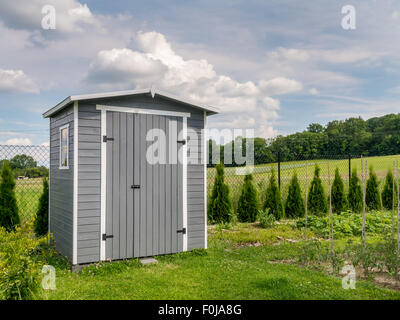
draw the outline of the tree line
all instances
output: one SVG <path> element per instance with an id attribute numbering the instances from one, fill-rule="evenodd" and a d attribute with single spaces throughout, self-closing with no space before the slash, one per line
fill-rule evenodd
<path id="1" fill-rule="evenodd" d="M 273 163 L 278 161 L 278 155 L 279 153 L 282 161 L 290 161 L 304 159 L 314 159 L 319 157 L 328 155 L 339 158 L 350 156 L 377 156 L 400 154 L 400 114 L 389 114 L 384 116 L 371 118 L 365 121 L 361 117 L 355 118 L 349 118 L 345 120 L 335 120 L 330 122 L 324 126 L 318 123 L 311 123 L 306 130 L 285 136 L 281 135 L 270 139 L 258 138 L 254 138 L 254 156 L 255 164 Z M 220 145 L 220 153 L 221 161 L 223 161 L 225 148 L 234 149 L 235 143 L 242 143 L 243 154 L 246 149 L 246 139 L 241 140 L 237 139 L 224 145 Z M 209 140 L 209 164 L 212 157 L 212 148 L 216 146 L 216 141 Z M 234 160 L 232 165 L 235 165 Z"/>
<path id="2" fill-rule="evenodd" d="M 22 155 L 17 155 L 13 157 L 13 158 L 9 160 L 9 164 L 15 178 L 22 176 L 30 178 L 47 177 L 49 172 L 48 168 L 44 166 L 38 166 L 37 161 L 31 156 L 24 154 L 20 154 Z M 6 160 L 0 160 L 0 170 L 2 169 L 3 165 Z"/>

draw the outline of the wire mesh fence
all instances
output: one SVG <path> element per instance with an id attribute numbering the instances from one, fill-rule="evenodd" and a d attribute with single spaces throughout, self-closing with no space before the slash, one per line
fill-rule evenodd
<path id="1" fill-rule="evenodd" d="M 48 176 L 49 170 L 49 147 L 45 146 L 30 146 L 8 145 L 0 145 L 0 168 L 2 167 L 5 160 L 9 161 L 11 168 L 12 169 L 16 180 L 15 193 L 21 221 L 25 222 L 34 217 L 37 211 L 39 200 L 43 187 L 43 178 Z"/>
<path id="2" fill-rule="evenodd" d="M 308 178 L 308 188 L 313 176 L 316 165 L 320 168 L 320 175 L 326 195 L 329 189 L 329 177 L 333 181 L 335 171 L 337 168 L 344 183 L 345 191 L 347 194 L 352 170 L 356 169 L 360 182 L 362 179 L 361 160 L 364 159 L 364 167 L 367 163 L 368 171 L 371 167 L 377 175 L 380 191 L 382 190 L 387 172 L 393 168 L 393 162 L 400 158 L 397 155 L 387 156 L 363 157 L 359 155 L 324 155 L 316 156 L 311 159 L 305 158 L 301 155 L 290 156 L 288 162 L 285 158 L 277 157 L 278 161 L 274 163 L 261 164 L 254 166 L 253 175 L 254 181 L 260 192 L 261 196 L 261 201 L 263 201 L 263 194 L 273 171 L 279 184 L 281 195 L 284 202 L 287 197 L 289 185 L 294 174 L 298 174 L 297 175 L 304 198 Z M 239 198 L 244 177 L 240 172 L 245 172 L 245 170 L 236 170 L 239 168 L 230 166 L 225 168 L 225 181 L 229 186 L 235 209 Z M 216 174 L 216 167 L 207 167 L 207 182 L 208 190 L 212 190 Z"/>

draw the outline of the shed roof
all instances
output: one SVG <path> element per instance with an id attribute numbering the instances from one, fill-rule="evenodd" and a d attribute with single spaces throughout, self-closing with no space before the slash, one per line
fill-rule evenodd
<path id="1" fill-rule="evenodd" d="M 43 117 L 46 118 L 50 117 L 61 110 L 66 107 L 71 103 L 75 101 L 88 100 L 103 98 L 117 97 L 133 95 L 146 94 L 150 94 L 153 98 L 157 95 L 167 99 L 188 105 L 197 108 L 207 111 L 210 114 L 215 114 L 219 113 L 218 108 L 207 106 L 186 100 L 175 96 L 165 92 L 159 90 L 152 87 L 153 88 L 131 90 L 100 93 L 79 95 L 70 96 L 65 99 L 47 111 L 43 113 Z"/>

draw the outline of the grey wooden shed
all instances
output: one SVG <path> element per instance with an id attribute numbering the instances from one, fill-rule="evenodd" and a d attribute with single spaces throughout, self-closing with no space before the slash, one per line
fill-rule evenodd
<path id="1" fill-rule="evenodd" d="M 205 144 L 204 133 L 207 116 L 218 113 L 217 109 L 177 98 L 167 93 L 152 88 L 148 89 L 70 96 L 43 114 L 45 118 L 50 118 L 50 168 L 49 229 L 55 238 L 57 250 L 69 259 L 73 265 L 112 260 L 168 254 L 199 248 L 207 248 L 207 225 L 206 202 L 207 197 Z M 158 140 L 160 149 L 154 148 Z M 160 132 L 165 132 L 165 137 L 159 136 Z"/>

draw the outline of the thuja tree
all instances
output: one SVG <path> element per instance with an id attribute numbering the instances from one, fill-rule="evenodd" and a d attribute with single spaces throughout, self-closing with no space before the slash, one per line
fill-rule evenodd
<path id="1" fill-rule="evenodd" d="M 266 190 L 265 199 L 264 209 L 269 209 L 269 213 L 273 215 L 277 221 L 284 217 L 284 210 L 281 198 L 279 187 L 276 180 L 275 172 L 276 171 L 272 170 L 270 179 Z"/>
<path id="2" fill-rule="evenodd" d="M 242 222 L 255 222 L 257 218 L 258 208 L 258 192 L 253 182 L 253 176 L 250 174 L 245 176 L 244 183 L 239 199 L 237 212 L 238 214 L 238 220 Z"/>
<path id="3" fill-rule="evenodd" d="M 318 165 L 316 165 L 315 168 L 313 180 L 312 179 L 308 197 L 308 209 L 311 214 L 318 215 L 322 215 L 326 213 L 328 208 L 324 190 L 322 185 L 322 181 L 320 177 L 320 169 Z"/>
<path id="4" fill-rule="evenodd" d="M 331 195 L 332 193 L 332 212 L 337 213 L 339 214 L 347 209 L 347 200 L 346 195 L 344 189 L 344 184 L 339 172 L 339 168 L 336 168 L 335 173 L 335 177 L 332 186 Z"/>
<path id="5" fill-rule="evenodd" d="M 298 179 L 297 174 L 294 174 L 292 178 L 289 186 L 288 195 L 285 205 L 285 213 L 286 217 L 288 217 L 295 218 L 304 216 L 305 212 L 305 205 L 303 199 L 301 195 L 301 190 Z"/>
<path id="6" fill-rule="evenodd" d="M 389 169 L 386 176 L 385 182 L 382 193 L 382 203 L 383 207 L 389 210 L 391 210 L 393 206 L 393 175 L 391 170 Z M 394 187 L 394 191 L 395 195 L 394 199 L 395 203 L 395 206 L 397 206 L 397 185 L 395 182 Z"/>
<path id="7" fill-rule="evenodd" d="M 15 193 L 15 182 L 13 173 L 11 169 L 8 161 L 4 161 L 1 171 L 0 194 L 0 227 L 4 227 L 8 231 L 13 231 L 20 223 L 20 219 L 18 214 L 18 210 Z"/>
<path id="8" fill-rule="evenodd" d="M 45 179 L 43 179 L 43 191 L 41 196 L 39 200 L 39 206 L 35 221 L 34 228 L 35 234 L 38 236 L 43 236 L 47 234 L 48 230 L 48 214 L 49 194 L 48 181 L 45 177 Z"/>
<path id="9" fill-rule="evenodd" d="M 349 192 L 348 197 L 349 207 L 352 211 L 356 213 L 360 213 L 361 212 L 363 207 L 362 188 L 360 183 L 360 179 L 358 178 L 357 171 L 358 170 L 354 169 L 353 168 L 350 181 Z"/>
<path id="10" fill-rule="evenodd" d="M 374 171 L 372 165 L 370 168 L 370 175 L 368 181 L 367 179 L 366 192 L 366 204 L 369 210 L 377 210 L 381 209 L 381 205 L 380 196 L 377 177 Z"/>
<path id="11" fill-rule="evenodd" d="M 233 212 L 233 208 L 229 193 L 229 189 L 228 185 L 224 181 L 224 167 L 221 163 L 216 166 L 216 175 L 208 207 L 208 217 L 211 222 L 221 223 L 226 222 L 230 222 L 232 218 Z"/>

